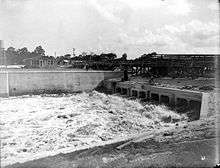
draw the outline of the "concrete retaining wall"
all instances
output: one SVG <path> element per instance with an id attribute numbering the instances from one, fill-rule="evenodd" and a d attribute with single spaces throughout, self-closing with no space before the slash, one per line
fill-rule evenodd
<path id="1" fill-rule="evenodd" d="M 109 80 L 105 82 L 105 87 L 106 85 L 107 89 L 112 91 L 112 93 L 119 93 L 123 95 L 144 99 L 156 102 L 163 104 L 170 105 L 176 108 L 177 111 L 181 113 L 189 111 L 188 112 L 192 111 L 194 116 L 192 117 L 195 119 L 204 118 L 210 115 L 214 112 L 215 105 L 215 95 L 212 93 L 205 93 L 197 91 L 187 90 L 183 90 L 172 88 L 168 88 L 148 85 L 144 83 L 137 83 L 133 84 L 129 82 L 123 82 L 111 80 Z M 116 82 L 115 87 L 113 87 L 113 82 Z"/>
<path id="2" fill-rule="evenodd" d="M 0 88 L 0 96 L 11 96 L 32 93 L 56 92 L 56 91 L 65 92 L 71 92 L 86 91 L 91 90 L 98 86 L 103 79 L 108 79 L 113 78 L 122 77 L 123 73 L 119 72 L 99 71 L 14 71 L 6 72 L 0 72 L 0 79 L 1 83 Z"/>

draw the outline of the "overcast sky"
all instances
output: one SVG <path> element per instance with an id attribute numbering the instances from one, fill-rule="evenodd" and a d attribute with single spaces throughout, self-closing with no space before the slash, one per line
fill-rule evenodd
<path id="1" fill-rule="evenodd" d="M 218 46 L 219 48 L 219 5 L 217 0 L 0 0 L 0 39 L 4 39 L 5 48 L 12 46 L 16 48 L 26 47 L 32 51 L 36 46 L 40 45 L 46 50 L 46 54 L 53 56 L 55 52 L 59 55 L 68 53 L 72 53 L 72 48 L 75 48 L 77 54 L 83 51 L 92 51 L 96 53 L 105 52 L 113 52 L 120 56 L 125 52 L 127 53 L 129 58 L 135 58 L 142 54 L 151 52 L 164 53 L 219 53 Z"/>

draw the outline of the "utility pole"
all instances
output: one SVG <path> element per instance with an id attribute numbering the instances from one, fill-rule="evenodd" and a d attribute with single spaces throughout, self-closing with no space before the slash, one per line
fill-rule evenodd
<path id="1" fill-rule="evenodd" d="M 72 56 L 75 57 L 75 48 L 73 48 L 72 51 Z"/>

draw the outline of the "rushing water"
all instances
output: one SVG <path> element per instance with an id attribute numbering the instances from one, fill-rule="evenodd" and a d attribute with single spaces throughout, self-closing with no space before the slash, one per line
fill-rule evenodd
<path id="1" fill-rule="evenodd" d="M 71 148 L 73 150 L 83 146 L 92 146 L 120 137 L 125 137 L 143 131 L 163 128 L 164 126 L 168 127 L 174 125 L 173 121 L 180 121 L 186 118 L 177 114 L 163 106 L 147 105 L 143 105 L 136 100 L 128 100 L 124 98 L 102 94 L 94 91 L 89 93 L 84 93 L 73 95 L 46 95 L 24 96 L 5 98 L 0 98 L 1 150 L 1 161 L 6 163 L 12 163 L 18 161 L 19 159 L 30 158 L 35 154 L 45 154 L 49 155 L 61 149 Z"/>

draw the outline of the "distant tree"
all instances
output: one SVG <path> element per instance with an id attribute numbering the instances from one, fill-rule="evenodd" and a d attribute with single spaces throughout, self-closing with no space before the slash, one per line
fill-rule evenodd
<path id="1" fill-rule="evenodd" d="M 114 53 L 110 53 L 108 54 L 107 55 L 108 59 L 113 60 L 117 58 L 117 55 Z"/>
<path id="2" fill-rule="evenodd" d="M 5 52 L 6 57 L 7 61 L 7 64 L 17 64 L 18 61 L 16 60 L 18 59 L 17 56 L 18 56 L 15 48 L 13 47 L 8 47 L 6 51 Z"/>
<path id="3" fill-rule="evenodd" d="M 153 52 L 151 53 L 141 55 L 141 57 L 134 59 L 136 60 L 143 61 L 144 60 L 148 60 L 152 58 L 158 54 L 155 52 Z"/>
<path id="4" fill-rule="evenodd" d="M 31 57 L 31 55 L 27 48 L 25 47 L 22 48 L 17 50 L 18 57 L 19 61 L 18 60 L 19 64 L 23 64 L 23 60 L 27 58 Z"/>
<path id="5" fill-rule="evenodd" d="M 81 52 L 83 53 L 80 55 L 85 56 L 87 55 L 87 52 Z"/>
<path id="6" fill-rule="evenodd" d="M 22 48 L 17 50 L 17 53 L 20 55 L 27 55 L 29 52 L 27 48 L 25 47 Z"/>
<path id="7" fill-rule="evenodd" d="M 41 47 L 43 46 L 37 46 L 34 51 L 35 54 L 36 52 L 36 54 L 41 56 L 45 56 L 45 50 Z"/>
<path id="8" fill-rule="evenodd" d="M 142 54 L 140 58 L 143 58 L 149 56 L 147 54 L 143 54 L 143 56 Z"/>
<path id="9" fill-rule="evenodd" d="M 127 60 L 127 54 L 125 52 L 122 56 L 122 60 Z"/>
<path id="10" fill-rule="evenodd" d="M 113 53 L 110 53 L 106 54 L 102 53 L 100 56 L 101 59 L 112 60 L 118 57 L 117 56 L 117 55 Z"/>
<path id="11" fill-rule="evenodd" d="M 91 51 L 90 54 L 91 55 L 95 55 L 95 53 Z"/>
<path id="12" fill-rule="evenodd" d="M 59 64 L 65 59 L 64 56 L 59 56 L 55 58 L 57 59 L 56 60 L 57 64 Z"/>
<path id="13" fill-rule="evenodd" d="M 65 53 L 64 58 L 69 59 L 71 56 L 71 54 L 66 54 Z"/>
<path id="14" fill-rule="evenodd" d="M 150 53 L 147 55 L 154 56 L 158 54 L 155 52 L 151 52 L 153 53 Z"/>
<path id="15" fill-rule="evenodd" d="M 6 51 L 7 52 L 12 52 L 10 53 L 16 52 L 16 49 L 13 47 L 8 47 Z"/>

